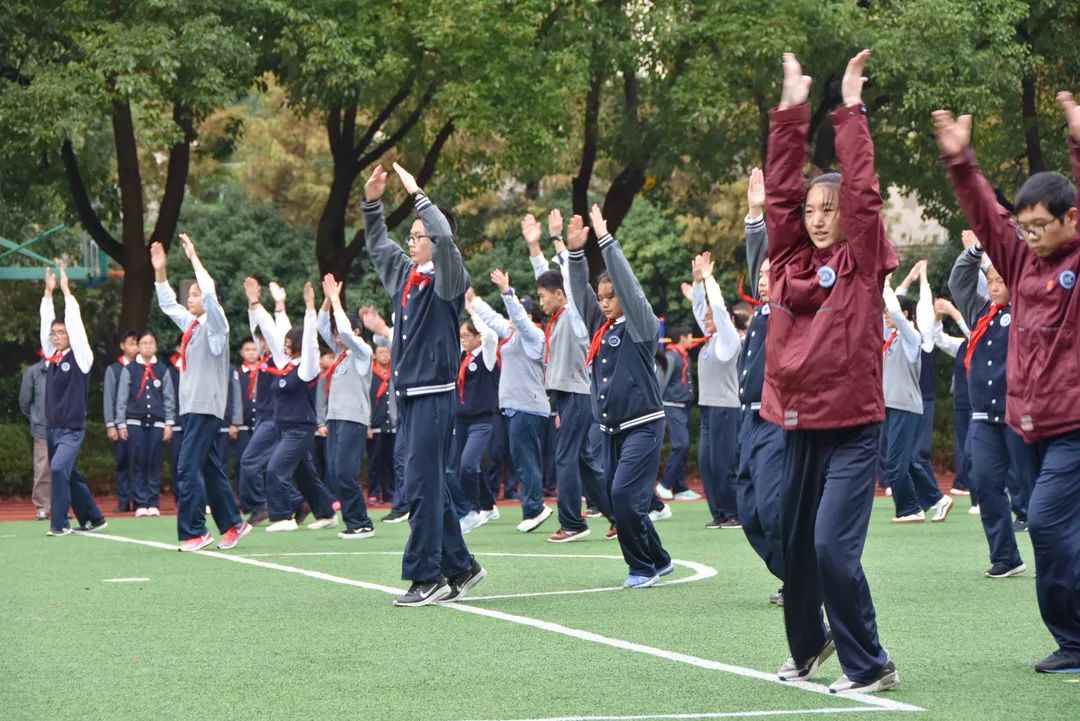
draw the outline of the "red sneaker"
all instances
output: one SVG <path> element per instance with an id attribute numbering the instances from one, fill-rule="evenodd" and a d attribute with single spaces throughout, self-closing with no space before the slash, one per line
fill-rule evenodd
<path id="1" fill-rule="evenodd" d="M 198 551 L 212 544 L 214 540 L 213 536 L 208 531 L 200 536 L 189 538 L 181 543 L 178 550 L 182 552 L 193 552 Z"/>
<path id="2" fill-rule="evenodd" d="M 568 531 L 560 527 L 557 532 L 548 537 L 547 541 L 554 543 L 566 543 L 580 540 L 590 535 L 591 531 L 587 528 L 579 532 Z"/>
<path id="3" fill-rule="evenodd" d="M 242 523 L 229 529 L 224 535 L 220 544 L 219 542 L 218 549 L 227 550 L 235 547 L 243 537 L 247 535 L 252 530 L 252 526 L 246 522 Z"/>
<path id="4" fill-rule="evenodd" d="M 607 533 L 606 531 L 605 538 L 607 540 L 617 539 L 617 531 L 616 527 L 613 523 Z"/>

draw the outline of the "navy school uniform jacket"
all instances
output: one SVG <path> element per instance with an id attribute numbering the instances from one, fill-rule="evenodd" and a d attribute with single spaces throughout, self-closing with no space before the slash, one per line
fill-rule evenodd
<path id="1" fill-rule="evenodd" d="M 458 379 L 457 402 L 455 415 L 458 420 L 469 423 L 488 422 L 499 410 L 499 390 L 500 370 L 496 356 L 498 337 L 493 330 L 477 317 L 473 321 L 482 338 L 482 346 L 475 352 L 463 350 L 459 364 Z"/>
<path id="2" fill-rule="evenodd" d="M 417 193 L 415 206 L 432 245 L 432 262 L 419 268 L 388 236 L 381 201 L 363 202 L 366 249 L 392 302 L 392 307 L 397 315 L 393 330 L 391 366 L 396 397 L 403 398 L 455 390 L 460 356 L 459 320 L 470 281 L 446 218 L 423 193 Z"/>
<path id="3" fill-rule="evenodd" d="M 169 370 L 170 365 L 156 358 L 144 359 L 137 355 L 136 361 L 127 365 L 122 372 L 118 382 L 115 415 L 116 424 L 165 426 L 174 424 L 176 411 L 176 390 Z"/>
<path id="4" fill-rule="evenodd" d="M 242 423 L 241 430 L 250 430 L 254 428 L 256 417 L 256 403 L 260 373 L 261 361 L 252 366 L 241 365 L 239 369 L 239 381 L 241 393 Z"/>
<path id="5" fill-rule="evenodd" d="M 315 397 L 317 380 L 319 376 L 319 353 L 316 334 L 316 315 L 314 311 L 308 311 L 305 315 L 302 347 L 299 362 L 288 362 L 279 372 L 273 385 L 274 411 L 275 426 L 282 430 L 301 428 L 309 428 L 313 433 L 316 427 Z"/>
<path id="6" fill-rule="evenodd" d="M 760 411 L 765 375 L 766 343 L 770 310 L 768 304 L 761 304 L 756 306 L 746 332 L 738 366 L 739 396 L 743 410 Z M 768 252 L 768 236 L 763 215 L 755 219 L 745 218 L 745 226 L 747 250 L 747 259 L 752 296 L 755 301 L 760 301 L 757 279 Z"/>
<path id="7" fill-rule="evenodd" d="M 229 371 L 228 386 L 225 411 L 221 426 L 221 432 L 227 432 L 231 425 L 239 427 L 243 425 L 243 418 L 242 387 L 240 381 L 240 374 L 236 367 L 229 365 Z"/>
<path id="8" fill-rule="evenodd" d="M 664 418 L 664 414 L 654 357 L 659 337 L 659 322 L 617 242 L 609 233 L 598 240 L 615 290 L 625 315 L 614 322 L 607 322 L 588 281 L 589 271 L 583 248 L 569 253 L 569 275 L 573 301 L 592 334 L 603 333 L 598 340 L 599 349 L 592 363 L 592 396 L 601 430 L 607 433 L 614 433 Z"/>
<path id="9" fill-rule="evenodd" d="M 71 346 L 61 355 L 51 341 L 51 326 L 55 316 L 52 297 L 43 298 L 40 307 L 40 341 L 46 360 L 46 425 L 48 429 L 83 429 L 85 424 L 89 383 L 89 372 L 93 363 L 93 355 L 81 317 L 79 306 L 74 296 L 65 298 L 65 312 L 64 321 Z"/>
<path id="10" fill-rule="evenodd" d="M 381 376 L 378 366 L 372 363 L 372 376 L 370 389 L 371 415 L 371 430 L 376 433 L 394 433 L 396 428 L 396 414 L 393 408 L 393 398 L 391 392 L 391 374 L 388 366 L 385 377 Z"/>

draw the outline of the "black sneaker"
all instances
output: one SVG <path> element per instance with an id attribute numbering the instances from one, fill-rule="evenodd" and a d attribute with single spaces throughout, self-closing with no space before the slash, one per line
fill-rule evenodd
<path id="1" fill-rule="evenodd" d="M 100 522 L 96 523 L 92 521 L 88 521 L 73 530 L 76 532 L 87 533 L 102 530 L 108 527 L 107 521 L 103 518 Z"/>
<path id="2" fill-rule="evenodd" d="M 1017 520 L 1013 522 L 1013 529 L 1015 533 L 1024 533 L 1028 532 L 1028 525 L 1026 520 Z"/>
<path id="3" fill-rule="evenodd" d="M 373 527 L 369 525 L 355 529 L 342 531 L 337 534 L 340 539 L 347 540 L 357 540 L 369 538 L 375 535 L 375 531 Z"/>
<path id="4" fill-rule="evenodd" d="M 473 557 L 469 570 L 449 578 L 450 593 L 437 602 L 441 603 L 450 603 L 461 599 L 469 589 L 475 586 L 486 577 L 486 571 Z"/>
<path id="5" fill-rule="evenodd" d="M 834 654 L 836 649 L 831 630 L 826 635 L 825 643 L 818 653 L 798 666 L 793 658 L 789 658 L 781 667 L 778 672 L 778 677 L 783 681 L 805 681 L 810 679 L 817 671 L 820 665 Z"/>
<path id="6" fill-rule="evenodd" d="M 395 599 L 393 603 L 395 606 L 412 607 L 419 607 L 433 604 L 443 599 L 453 591 L 445 578 L 441 578 L 436 581 L 430 582 L 414 582 L 405 594 Z"/>
<path id="7" fill-rule="evenodd" d="M 265 503 L 261 505 L 250 513 L 248 519 L 249 524 L 254 527 L 258 525 L 269 518 L 268 508 Z"/>
<path id="8" fill-rule="evenodd" d="M 583 517 L 588 518 L 597 518 L 602 516 L 602 513 L 596 508 L 591 506 L 586 509 L 587 510 L 583 513 Z"/>
<path id="9" fill-rule="evenodd" d="M 381 522 L 392 523 L 401 523 L 409 520 L 410 513 L 408 512 L 401 513 L 393 511 L 381 518 Z"/>
<path id="10" fill-rule="evenodd" d="M 741 522 L 737 519 L 727 519 L 720 524 L 720 528 L 725 529 L 741 529 L 742 527 Z"/>
<path id="11" fill-rule="evenodd" d="M 1022 574 L 1026 569 L 1025 564 L 1021 563 L 1015 566 L 1011 564 L 995 563 L 991 568 L 984 573 L 985 578 L 1000 579 Z"/>
<path id="12" fill-rule="evenodd" d="M 723 522 L 719 520 L 713 519 L 705 525 L 705 529 L 719 529 L 723 527 Z"/>
<path id="13" fill-rule="evenodd" d="M 1064 650 L 1058 649 L 1049 656 L 1041 661 L 1035 664 L 1035 670 L 1040 673 L 1071 674 L 1080 674 L 1080 654 L 1070 653 Z"/>
<path id="14" fill-rule="evenodd" d="M 301 525 L 311 513 L 311 508 L 307 501 L 303 501 L 294 513 L 294 519 L 297 524 Z"/>

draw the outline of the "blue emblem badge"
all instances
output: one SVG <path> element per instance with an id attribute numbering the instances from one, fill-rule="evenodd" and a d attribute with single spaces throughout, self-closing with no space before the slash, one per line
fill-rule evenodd
<path id="1" fill-rule="evenodd" d="M 828 266 L 823 266 L 818 269 L 817 274 L 820 286 L 826 288 L 831 288 L 836 282 L 837 275 L 835 270 Z"/>
<path id="2" fill-rule="evenodd" d="M 1001 327 L 1008 327 L 1011 323 L 1011 314 L 1007 313 L 1002 315 L 999 322 Z"/>
<path id="3" fill-rule="evenodd" d="M 708 360 L 711 356 L 711 352 L 707 350 L 703 350 L 701 354 L 702 359 Z"/>
<path id="4" fill-rule="evenodd" d="M 279 388 L 285 388 L 287 384 L 286 380 L 283 378 L 278 381 Z"/>
<path id="5" fill-rule="evenodd" d="M 1073 289 L 1076 284 L 1077 276 L 1072 270 L 1063 270 L 1058 277 L 1058 281 L 1061 286 L 1067 290 Z"/>
<path id="6" fill-rule="evenodd" d="M 613 336 L 608 339 L 607 343 L 612 347 L 617 347 L 621 344 L 621 340 L 619 336 Z"/>
<path id="7" fill-rule="evenodd" d="M 70 369 L 70 364 L 67 362 L 63 362 L 60 366 L 61 370 L 64 372 L 68 372 Z"/>
<path id="8" fill-rule="evenodd" d="M 475 372 L 476 371 L 478 366 L 475 362 L 471 362 L 468 366 L 468 370 L 471 372 Z"/>
<path id="9" fill-rule="evenodd" d="M 153 382 L 153 386 L 156 388 L 160 388 L 162 384 L 160 379 L 155 379 Z"/>

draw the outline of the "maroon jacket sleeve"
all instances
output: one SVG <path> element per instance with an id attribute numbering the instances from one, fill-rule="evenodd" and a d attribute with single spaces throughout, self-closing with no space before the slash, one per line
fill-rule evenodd
<path id="1" fill-rule="evenodd" d="M 959 204 L 979 241 L 1009 288 L 1016 287 L 1021 267 L 1030 252 L 1025 241 L 1016 235 L 1016 224 L 1009 212 L 998 203 L 994 191 L 979 170 L 974 152 L 970 148 L 959 157 L 947 161 L 949 177 Z M 1078 161 L 1074 155 L 1074 169 Z"/>
<path id="2" fill-rule="evenodd" d="M 1070 136 L 1068 143 L 1070 150 L 1072 171 L 1074 176 L 1074 181 L 1077 187 L 1078 192 L 1077 207 L 1080 208 L 1080 144 Z"/>
<path id="3" fill-rule="evenodd" d="M 869 131 L 867 117 L 861 108 L 844 106 L 832 112 L 837 157 L 842 179 L 840 193 L 840 217 L 846 239 L 859 272 L 875 277 L 893 270 L 898 265 L 895 251 L 887 237 L 881 215 L 883 204 L 879 183 L 875 170 L 874 146 Z"/>
<path id="4" fill-rule="evenodd" d="M 803 104 L 783 110 L 775 108 L 770 111 L 770 126 L 765 177 L 766 205 L 765 213 L 769 243 L 769 255 L 772 273 L 776 273 L 796 252 L 810 248 L 805 236 L 803 209 L 805 197 L 804 165 L 806 160 L 810 113 L 809 104 Z"/>

